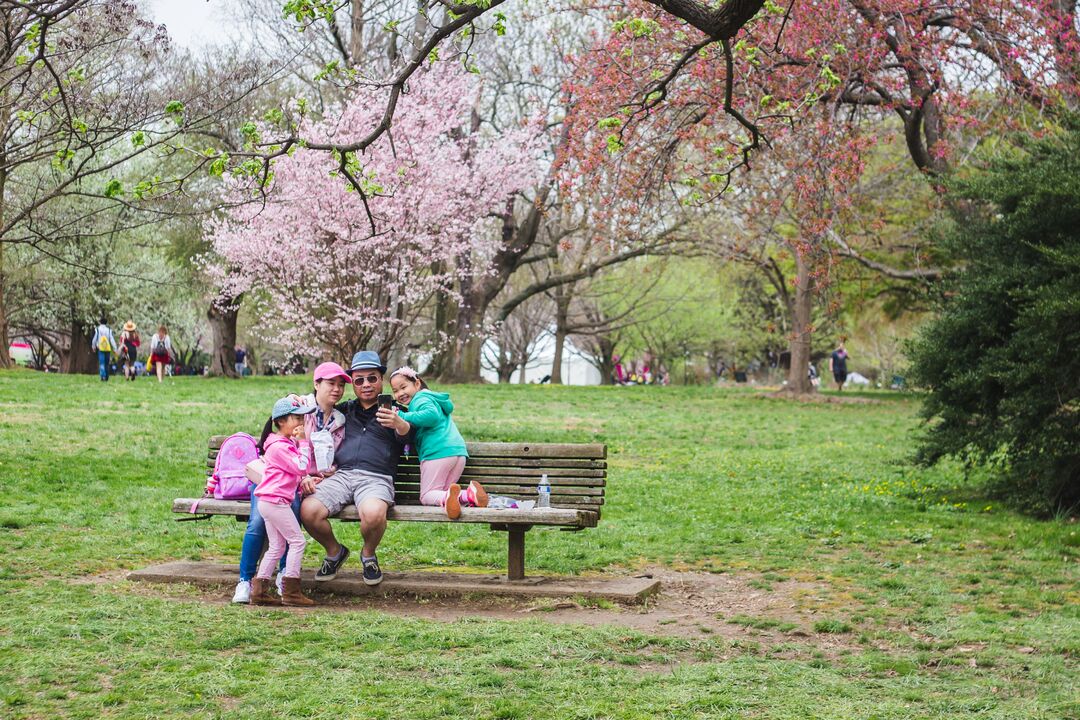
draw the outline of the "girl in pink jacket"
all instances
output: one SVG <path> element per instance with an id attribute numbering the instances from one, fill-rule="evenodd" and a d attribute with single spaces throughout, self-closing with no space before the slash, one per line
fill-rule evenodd
<path id="1" fill-rule="evenodd" d="M 300 586 L 300 571 L 306 543 L 303 533 L 291 507 L 301 481 L 306 474 L 311 460 L 311 446 L 305 437 L 304 416 L 314 412 L 317 408 L 301 405 L 288 398 L 282 398 L 275 403 L 271 417 L 275 429 L 262 443 L 265 468 L 262 481 L 255 488 L 258 510 L 264 521 L 269 543 L 251 587 L 250 603 L 260 605 L 280 604 L 294 606 L 308 606 L 316 604 L 301 593 Z M 288 551 L 282 583 L 281 601 L 272 597 L 268 592 L 273 572 L 288 546 Z"/>

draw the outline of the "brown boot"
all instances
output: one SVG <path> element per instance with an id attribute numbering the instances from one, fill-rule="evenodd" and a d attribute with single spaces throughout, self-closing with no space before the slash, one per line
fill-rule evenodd
<path id="1" fill-rule="evenodd" d="M 282 596 L 281 603 L 286 606 L 299 606 L 304 607 L 317 605 L 316 603 L 301 592 L 301 587 L 300 578 L 288 577 L 283 577 Z"/>
<path id="2" fill-rule="evenodd" d="M 271 580 L 256 577 L 251 580 L 251 593 L 249 603 L 255 605 L 280 605 L 281 601 L 270 594 Z"/>

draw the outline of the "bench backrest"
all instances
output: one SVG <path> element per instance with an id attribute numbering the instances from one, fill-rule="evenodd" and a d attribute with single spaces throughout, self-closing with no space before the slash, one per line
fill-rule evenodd
<path id="1" fill-rule="evenodd" d="M 551 489 L 551 506 L 595 511 L 599 515 L 603 503 L 606 486 L 606 446 L 601 444 L 503 443 L 467 443 L 469 458 L 460 482 L 464 485 L 473 480 L 481 483 L 490 494 L 506 496 L 524 500 L 535 500 L 541 476 L 547 474 Z M 419 464 L 416 455 L 400 458 L 395 487 L 396 502 L 401 505 L 419 505 Z M 212 471 L 218 448 L 227 436 L 214 436 L 209 439 L 208 474 Z"/>

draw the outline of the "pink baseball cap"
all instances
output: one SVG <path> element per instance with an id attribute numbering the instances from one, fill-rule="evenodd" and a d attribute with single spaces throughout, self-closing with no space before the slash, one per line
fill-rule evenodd
<path id="1" fill-rule="evenodd" d="M 347 383 L 351 383 L 351 378 L 347 372 L 338 364 L 334 362 L 324 362 L 315 369 L 314 376 L 314 381 L 317 382 L 326 379 L 330 379 L 340 377 Z"/>

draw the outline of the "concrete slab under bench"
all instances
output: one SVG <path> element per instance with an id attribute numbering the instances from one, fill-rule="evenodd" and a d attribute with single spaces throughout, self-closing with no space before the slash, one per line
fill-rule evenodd
<path id="1" fill-rule="evenodd" d="M 478 594 L 523 598 L 552 597 L 578 597 L 636 604 L 659 591 L 661 581 L 650 578 L 626 577 L 596 578 L 561 577 L 557 578 L 531 577 L 509 581 L 506 576 L 477 574 L 428 572 L 385 572 L 383 583 L 371 588 L 364 583 L 359 570 L 345 569 L 331 582 L 314 582 L 314 570 L 304 570 L 301 579 L 303 590 L 352 596 L 381 595 L 440 596 L 459 596 Z M 219 587 L 231 589 L 238 580 L 235 564 L 177 561 L 133 571 L 128 576 L 128 580 L 155 583 L 189 583 L 203 587 Z"/>

